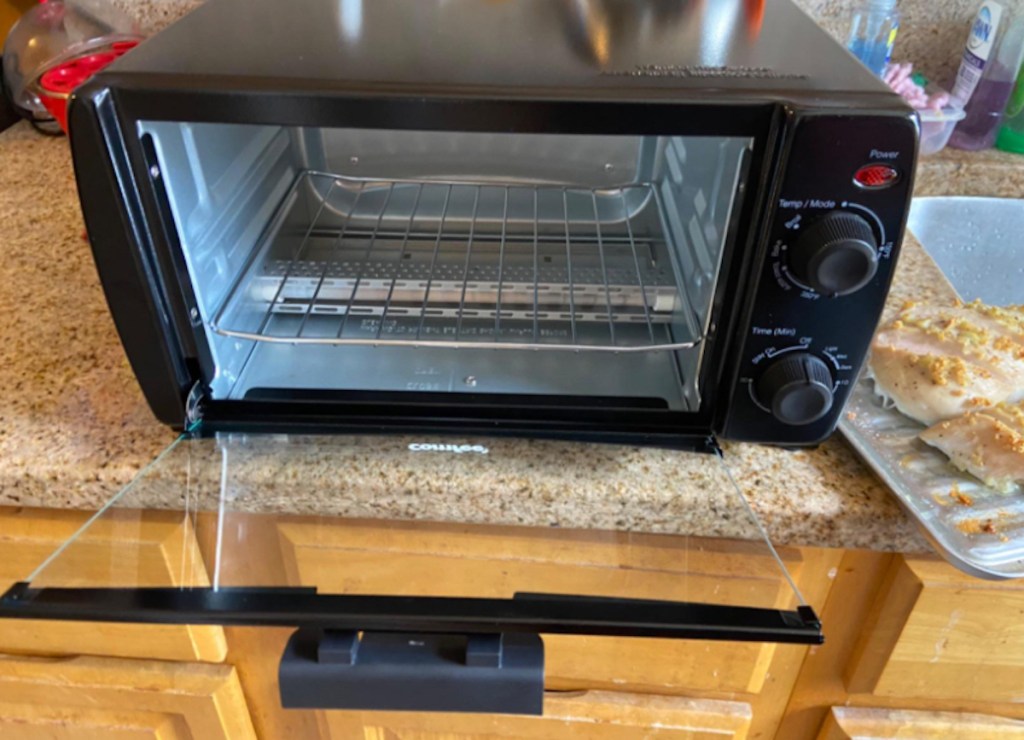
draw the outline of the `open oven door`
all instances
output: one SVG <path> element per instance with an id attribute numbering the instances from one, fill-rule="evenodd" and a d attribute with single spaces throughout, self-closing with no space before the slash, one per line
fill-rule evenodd
<path id="1" fill-rule="evenodd" d="M 515 439 L 429 440 L 394 437 L 298 436 L 231 433 L 205 436 L 194 430 L 179 438 L 50 557 L 0 599 L 0 616 L 80 621 L 295 627 L 279 666 L 280 693 L 284 707 L 541 714 L 544 684 L 544 643 L 576 635 L 817 644 L 823 640 L 819 621 L 800 595 L 719 454 Z M 157 569 L 146 532 L 158 523 L 164 528 Z"/>

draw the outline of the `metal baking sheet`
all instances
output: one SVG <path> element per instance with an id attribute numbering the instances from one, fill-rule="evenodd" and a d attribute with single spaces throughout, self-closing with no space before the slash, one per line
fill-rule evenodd
<path id="1" fill-rule="evenodd" d="M 969 474 L 956 470 L 943 454 L 917 439 L 924 426 L 893 409 L 885 407 L 874 389 L 872 380 L 862 376 L 854 389 L 839 428 L 853 447 L 890 488 L 907 512 L 942 556 L 958 568 L 977 577 L 999 579 L 1024 577 L 1024 492 L 1002 493 L 986 486 Z"/>

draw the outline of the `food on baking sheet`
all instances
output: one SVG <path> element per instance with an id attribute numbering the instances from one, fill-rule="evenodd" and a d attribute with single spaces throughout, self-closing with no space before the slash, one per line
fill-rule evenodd
<path id="1" fill-rule="evenodd" d="M 970 473 L 991 487 L 1003 492 L 1015 492 L 1024 481 L 1024 403 L 1001 403 L 994 407 L 971 413 L 933 425 L 920 435 L 922 440 L 945 453 L 955 466 Z"/>
<path id="2" fill-rule="evenodd" d="M 969 495 L 960 490 L 959 484 L 954 483 L 949 493 L 949 497 L 962 506 L 973 506 L 974 502 L 973 498 Z"/>
<path id="3" fill-rule="evenodd" d="M 1002 308 L 975 303 L 940 306 L 908 304 L 895 320 L 879 329 L 872 346 L 870 368 L 878 392 L 889 400 L 904 414 L 929 425 L 1003 402 L 1024 400 L 1024 306 Z"/>

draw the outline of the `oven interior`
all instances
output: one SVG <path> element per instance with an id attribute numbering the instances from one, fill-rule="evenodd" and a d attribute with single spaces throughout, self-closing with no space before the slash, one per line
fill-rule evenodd
<path id="1" fill-rule="evenodd" d="M 152 121 L 138 124 L 143 144 L 159 164 L 149 171 L 165 195 L 191 287 L 198 341 L 208 344 L 205 378 L 212 399 L 311 399 L 384 392 L 472 394 L 565 403 L 567 398 L 605 406 L 695 412 L 701 406 L 699 379 L 705 341 L 713 326 L 713 297 L 754 142 L 744 137 L 563 135 L 312 128 Z"/>

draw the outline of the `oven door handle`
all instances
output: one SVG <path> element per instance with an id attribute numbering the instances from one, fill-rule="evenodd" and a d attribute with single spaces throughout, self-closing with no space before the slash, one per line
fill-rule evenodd
<path id="1" fill-rule="evenodd" d="M 84 621 L 298 627 L 285 647 L 279 669 L 280 698 L 285 708 L 541 714 L 543 708 L 544 651 L 541 633 L 821 644 L 821 624 L 811 607 L 801 606 L 794 611 L 708 604 L 518 592 L 510 599 L 320 594 L 313 588 L 35 588 L 21 581 L 0 598 L 0 616 Z"/>
<path id="2" fill-rule="evenodd" d="M 329 627 L 340 629 L 478 634 L 514 632 L 819 644 L 823 641 L 820 622 L 811 607 L 801 606 L 794 610 L 730 606 L 714 604 L 531 593 L 519 593 L 510 599 L 323 594 L 312 588 L 35 588 L 23 581 L 12 586 L 0 600 L 0 616 L 88 621 L 247 626 Z"/>

